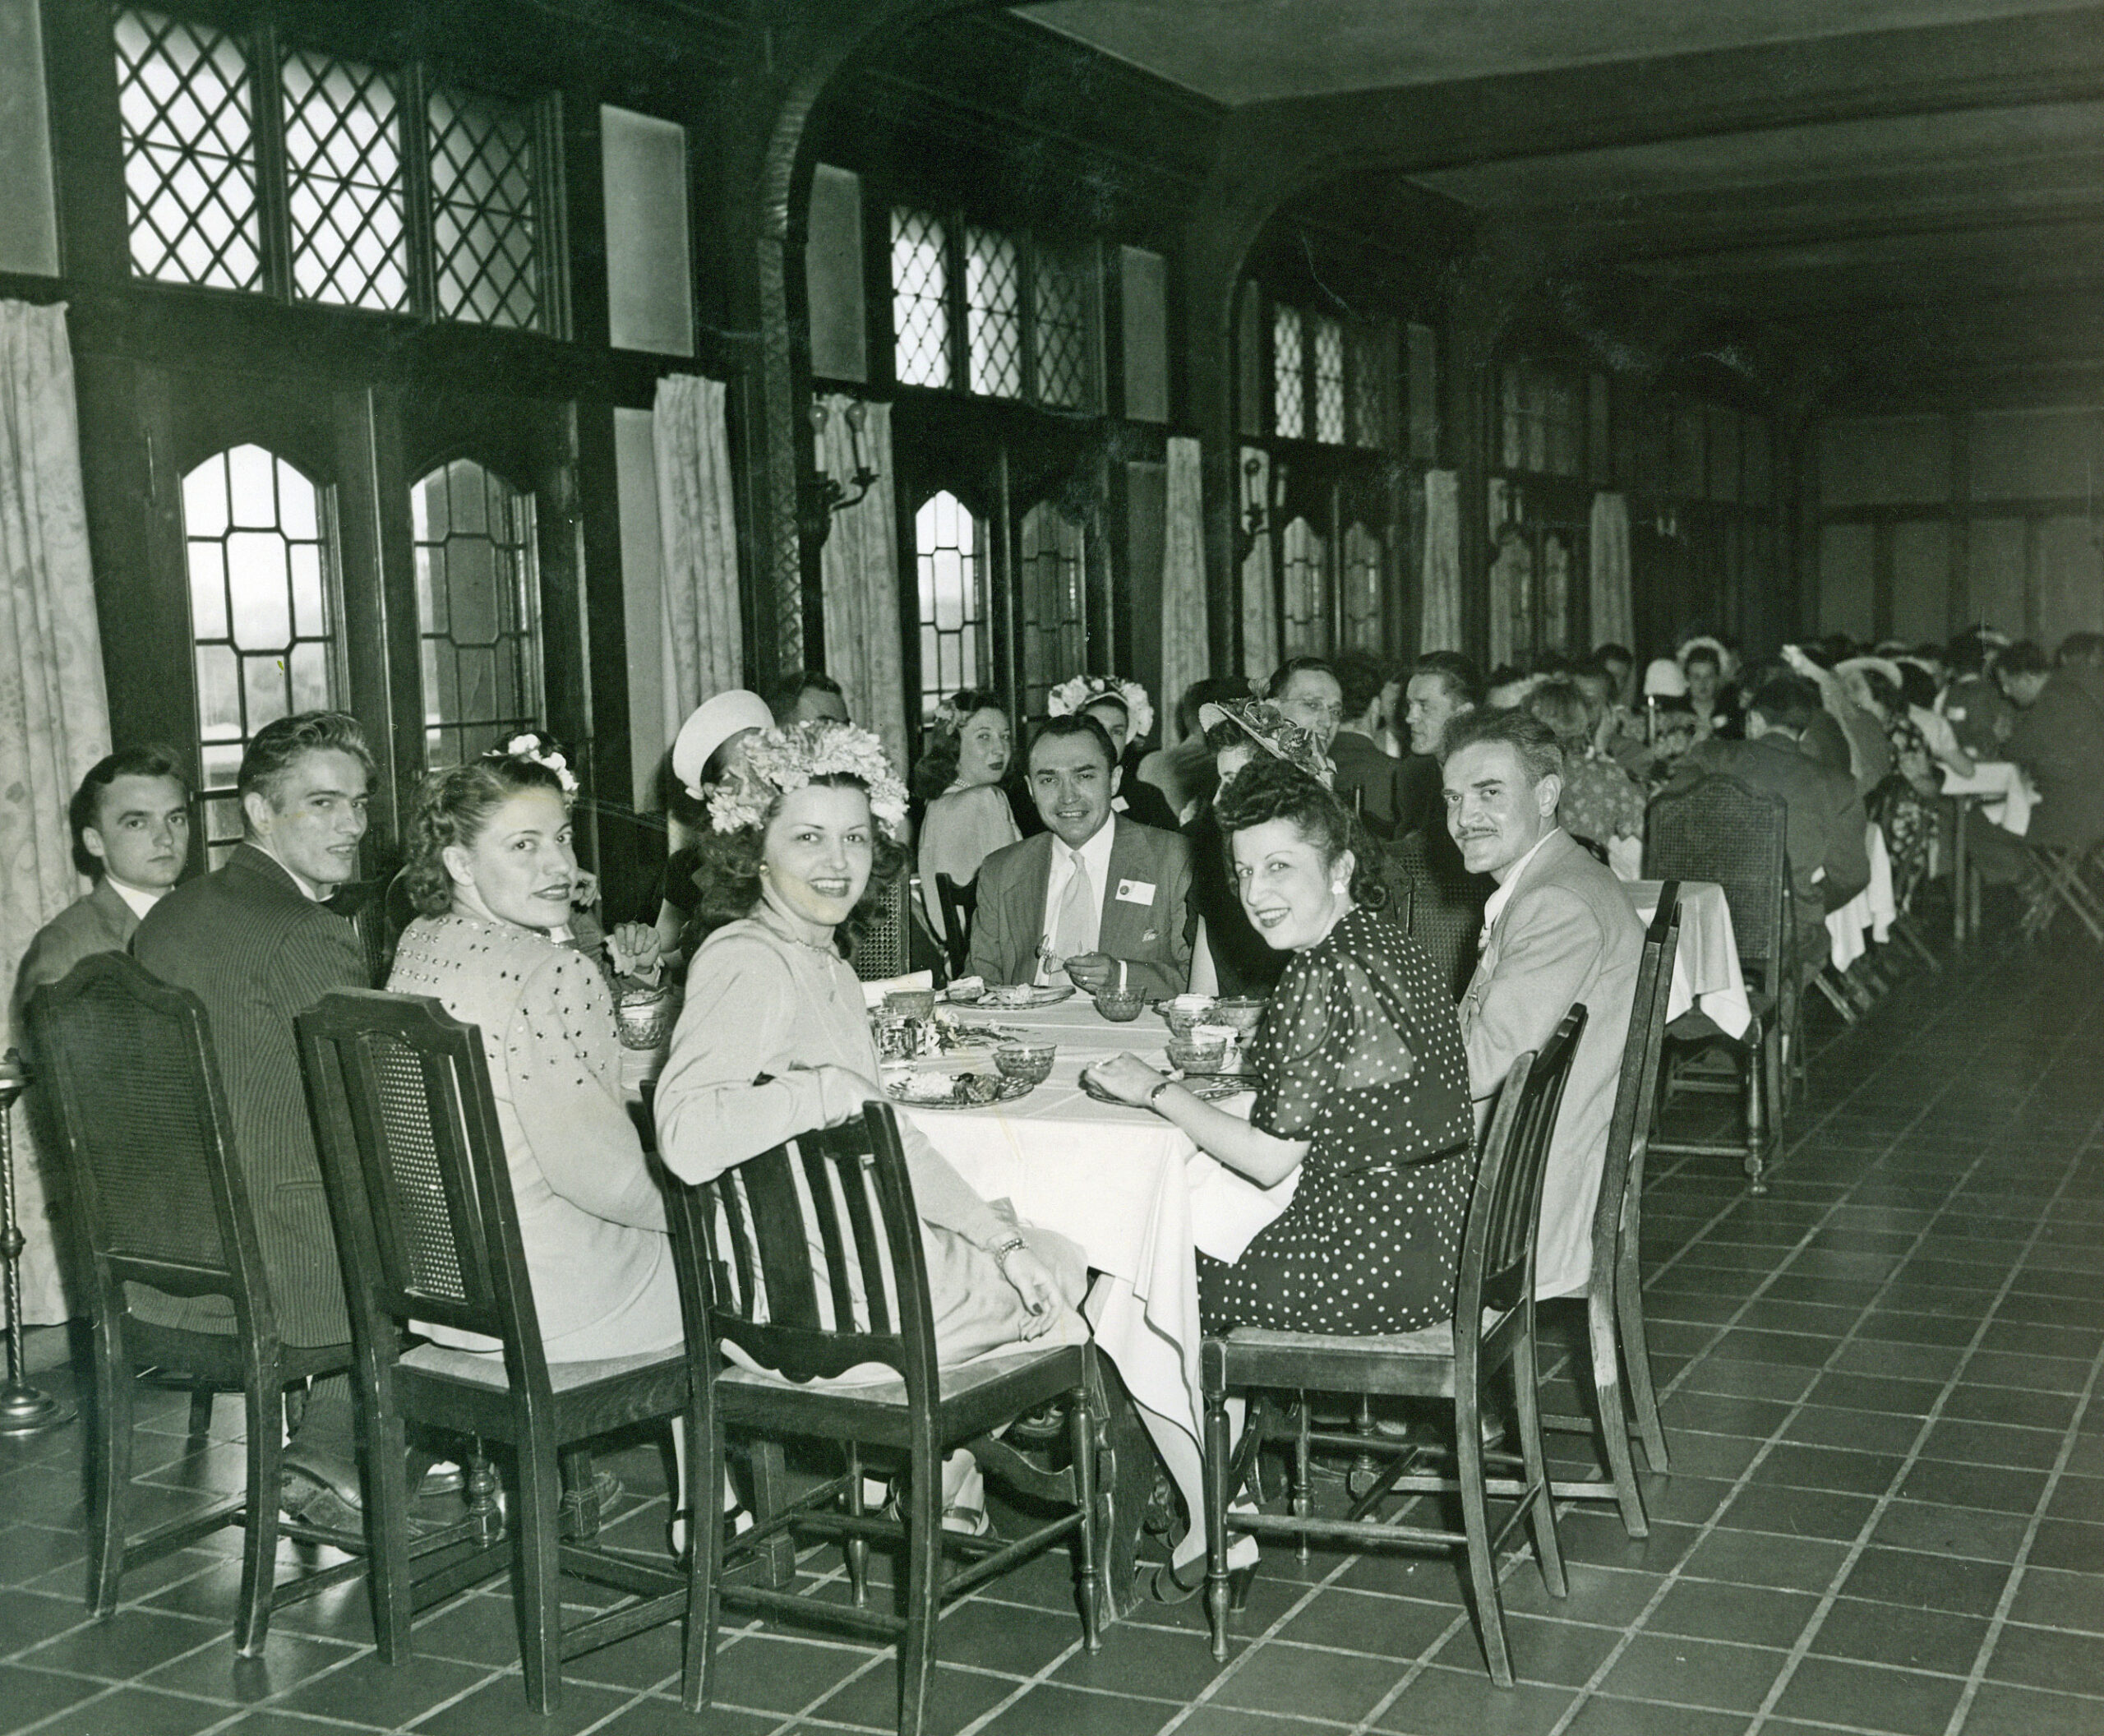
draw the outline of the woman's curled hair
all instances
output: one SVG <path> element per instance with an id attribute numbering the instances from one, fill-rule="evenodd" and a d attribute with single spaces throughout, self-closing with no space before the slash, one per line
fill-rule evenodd
<path id="1" fill-rule="evenodd" d="M 421 914 L 445 915 L 452 907 L 454 884 L 443 858 L 443 851 L 453 845 L 470 847 L 497 810 L 514 796 L 531 790 L 546 790 L 567 800 L 556 771 L 524 755 L 495 755 L 430 772 L 422 783 L 409 827 L 404 879 L 409 898 Z"/>
<path id="2" fill-rule="evenodd" d="M 1007 715 L 1007 704 L 992 690 L 965 689 L 958 690 L 930 721 L 925 732 L 922 755 L 912 769 L 910 783 L 914 800 L 925 806 L 946 793 L 957 777 L 960 763 L 962 729 L 980 710 L 993 709 Z"/>
<path id="3" fill-rule="evenodd" d="M 1234 833 L 1278 820 L 1286 820 L 1332 865 L 1346 849 L 1354 852 L 1354 866 L 1349 889 L 1354 903 L 1373 910 L 1384 906 L 1388 893 L 1380 877 L 1378 846 L 1333 792 L 1290 763 L 1261 753 L 1223 785 L 1216 798 L 1216 815 L 1224 844 L 1230 849 Z"/>

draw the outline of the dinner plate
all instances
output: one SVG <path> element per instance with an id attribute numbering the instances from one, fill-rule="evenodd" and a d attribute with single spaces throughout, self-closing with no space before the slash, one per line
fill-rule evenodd
<path id="1" fill-rule="evenodd" d="M 1021 1098 L 1035 1087 L 1028 1082 L 983 1073 L 961 1074 L 953 1080 L 951 1097 L 929 1097 L 906 1093 L 898 1081 L 886 1082 L 883 1087 L 887 1097 L 902 1106 L 920 1109 L 945 1110 L 981 1109 Z M 967 1088 L 963 1082 L 967 1079 L 989 1081 L 994 1087 L 991 1096 L 962 1095 Z"/>
<path id="2" fill-rule="evenodd" d="M 1213 1101 L 1243 1094 L 1255 1090 L 1254 1082 L 1240 1074 L 1194 1075 L 1184 1075 L 1178 1082 L 1201 1101 Z M 1078 1080 L 1085 1094 L 1096 1101 L 1124 1107 L 1137 1107 L 1099 1087 L 1084 1070 Z"/>
<path id="3" fill-rule="evenodd" d="M 975 1005 L 996 1011 L 1040 1009 L 1058 1004 L 1073 996 L 1076 990 L 1072 985 L 1025 985 L 990 987 Z"/>

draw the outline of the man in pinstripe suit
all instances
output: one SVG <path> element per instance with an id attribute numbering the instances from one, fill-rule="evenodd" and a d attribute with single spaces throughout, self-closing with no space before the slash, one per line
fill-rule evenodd
<path id="1" fill-rule="evenodd" d="M 298 1060 L 293 1019 L 335 988 L 368 986 L 364 953 L 351 922 L 324 906 L 330 892 L 356 877 L 373 764 L 358 723 L 343 713 L 309 711 L 270 723 L 249 742 L 238 778 L 245 838 L 221 868 L 174 889 L 148 913 L 132 940 L 133 955 L 155 976 L 197 995 L 206 1009 L 282 1334 L 289 1345 L 332 1345 L 348 1341 L 349 1329 L 339 1267 Z M 339 1522 L 359 1498 L 348 1379 L 336 1376 L 317 1383 L 287 1454 L 287 1507 L 322 1522 Z M 146 1292 L 134 1298 L 142 1316 L 206 1329 L 230 1318 L 220 1299 L 180 1300 Z"/>

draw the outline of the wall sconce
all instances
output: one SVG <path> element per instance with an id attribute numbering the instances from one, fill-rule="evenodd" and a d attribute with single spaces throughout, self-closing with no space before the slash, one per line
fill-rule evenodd
<path id="1" fill-rule="evenodd" d="M 1264 460 L 1258 454 L 1250 453 L 1243 462 L 1241 489 L 1242 507 L 1237 527 L 1235 565 L 1239 570 L 1268 527 L 1268 513 L 1264 489 Z"/>
<path id="2" fill-rule="evenodd" d="M 1653 528 L 1657 536 L 1665 540 L 1677 540 L 1680 534 L 1677 509 L 1669 506 L 1660 508 L 1653 522 Z"/>
<path id="3" fill-rule="evenodd" d="M 821 547 L 830 534 L 833 515 L 861 503 L 879 477 L 868 464 L 863 444 L 867 406 L 859 399 L 848 403 L 842 416 L 849 432 L 852 473 L 845 482 L 820 469 L 801 487 L 799 502 L 799 529 L 805 542 Z M 823 439 L 828 413 L 824 399 L 814 399 L 810 414 L 814 433 Z"/>

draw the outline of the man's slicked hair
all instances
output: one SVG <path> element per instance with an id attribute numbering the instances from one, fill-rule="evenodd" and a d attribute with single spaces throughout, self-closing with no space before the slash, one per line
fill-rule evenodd
<path id="1" fill-rule="evenodd" d="M 1547 776 L 1563 774 L 1565 756 L 1550 726 L 1529 712 L 1519 709 L 1479 710 L 1457 716 L 1448 724 L 1439 755 L 1442 767 L 1464 748 L 1485 743 L 1502 743 L 1514 748 L 1530 785 L 1538 785 Z"/>
<path id="2" fill-rule="evenodd" d="M 1438 676 L 1452 698 L 1471 707 L 1481 707 L 1485 694 L 1484 677 L 1477 663 L 1462 653 L 1448 651 L 1433 651 L 1419 655 L 1412 667 L 1411 674 Z"/>
<path id="3" fill-rule="evenodd" d="M 1083 712 L 1048 717 L 1036 724 L 1031 732 L 1024 761 L 1026 773 L 1036 746 L 1044 741 L 1066 736 L 1085 736 L 1094 740 L 1102 752 L 1107 776 L 1116 769 L 1119 761 L 1110 737 L 1099 720 Z"/>
<path id="4" fill-rule="evenodd" d="M 82 875 L 99 878 L 105 870 L 105 864 L 87 850 L 84 833 L 90 827 L 100 831 L 102 797 L 118 778 L 131 776 L 170 778 L 182 787 L 187 798 L 192 792 L 187 769 L 170 750 L 154 744 L 120 749 L 99 760 L 88 770 L 68 804 L 68 816 L 75 866 Z"/>
<path id="5" fill-rule="evenodd" d="M 370 782 L 375 773 L 375 764 L 360 723 L 347 712 L 321 710 L 295 713 L 266 725 L 251 738 L 243 755 L 236 788 L 240 797 L 259 794 L 275 810 L 292 769 L 309 753 L 327 750 L 343 752 L 359 762 Z"/>

